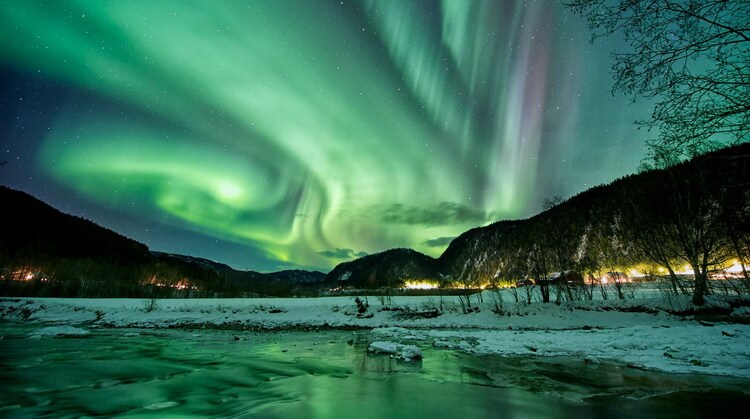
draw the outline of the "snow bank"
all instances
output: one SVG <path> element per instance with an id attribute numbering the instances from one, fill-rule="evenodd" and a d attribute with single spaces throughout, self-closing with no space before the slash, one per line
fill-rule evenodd
<path id="1" fill-rule="evenodd" d="M 689 311 L 689 298 L 676 299 L 666 302 L 659 298 L 627 300 L 581 301 L 542 304 L 506 303 L 500 316 L 494 312 L 490 303 L 472 303 L 480 311 L 463 314 L 457 297 L 444 297 L 441 302 L 436 297 L 394 297 L 392 305 L 382 306 L 372 301 L 366 314 L 358 313 L 353 297 L 326 297 L 322 298 L 194 299 L 171 299 L 157 300 L 154 307 L 141 299 L 0 299 L 0 318 L 48 322 L 59 324 L 86 324 L 105 327 L 161 328 L 170 327 L 199 328 L 267 329 L 337 327 L 382 328 L 395 327 L 414 329 L 449 328 L 488 329 L 531 329 L 562 330 L 589 327 L 626 327 L 652 323 L 656 315 L 659 319 L 669 317 L 668 311 Z M 739 315 L 748 317 L 750 313 L 745 309 Z M 424 316 L 429 312 L 437 315 Z"/>

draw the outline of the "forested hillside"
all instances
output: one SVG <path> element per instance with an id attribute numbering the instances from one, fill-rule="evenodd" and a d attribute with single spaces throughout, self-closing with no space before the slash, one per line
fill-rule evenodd
<path id="1" fill-rule="evenodd" d="M 421 269 L 426 279 L 468 288 L 500 282 L 511 283 L 532 279 L 539 285 L 544 299 L 550 300 L 549 285 L 553 276 L 563 272 L 572 272 L 595 281 L 608 273 L 635 267 L 647 273 L 662 274 L 671 278 L 675 292 L 694 291 L 694 303 L 701 304 L 707 291 L 707 279 L 710 271 L 726 266 L 732 260 L 748 261 L 750 257 L 750 144 L 743 144 L 704 155 L 672 167 L 635 174 L 581 193 L 565 201 L 551 200 L 546 211 L 526 220 L 503 221 L 470 230 L 453 240 L 445 252 L 434 263 L 434 270 L 427 265 Z M 368 278 L 367 284 L 381 286 L 395 278 L 387 278 L 380 273 L 395 271 L 381 265 L 367 272 L 365 263 L 369 257 L 339 265 L 334 271 L 339 279 L 350 271 L 359 278 Z M 675 273 L 686 265 L 695 273 L 692 290 L 681 290 Z M 394 279 L 409 279 L 404 276 Z"/>
<path id="2" fill-rule="evenodd" d="M 97 297 L 202 297 L 254 295 L 284 295 L 316 292 L 315 287 L 325 279 L 322 272 L 297 271 L 285 271 L 270 273 L 236 270 L 227 265 L 200 258 L 149 251 L 146 245 L 125 237 L 85 219 L 65 214 L 25 193 L 0 186 L 0 295 L 26 296 Z"/>

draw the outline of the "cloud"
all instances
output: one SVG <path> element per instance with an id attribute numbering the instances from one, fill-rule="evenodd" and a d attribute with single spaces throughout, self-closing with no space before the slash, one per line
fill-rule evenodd
<path id="1" fill-rule="evenodd" d="M 446 246 L 456 237 L 440 237 L 438 238 L 432 239 L 424 241 L 422 244 L 426 245 L 430 247 L 441 247 Z"/>
<path id="2" fill-rule="evenodd" d="M 318 254 L 327 258 L 332 259 L 350 259 L 359 258 L 368 255 L 368 253 L 363 251 L 359 252 L 355 252 L 354 250 L 346 248 L 339 248 L 335 249 L 318 252 Z"/>
<path id="3" fill-rule="evenodd" d="M 431 207 L 427 207 L 409 206 L 401 204 L 395 204 L 388 206 L 378 206 L 374 208 L 374 211 L 379 214 L 381 221 L 391 224 L 416 225 L 427 227 L 470 224 L 481 224 L 488 220 L 488 215 L 485 211 L 479 210 L 454 202 L 441 202 L 437 206 Z"/>

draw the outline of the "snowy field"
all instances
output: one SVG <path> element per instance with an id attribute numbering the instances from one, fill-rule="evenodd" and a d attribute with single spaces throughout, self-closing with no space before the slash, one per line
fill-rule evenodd
<path id="1" fill-rule="evenodd" d="M 0 319 L 35 322 L 49 325 L 29 336 L 30 340 L 60 337 L 83 337 L 93 328 L 199 328 L 243 330 L 315 330 L 327 328 L 353 328 L 372 329 L 378 345 L 398 348 L 418 346 L 457 349 L 468 353 L 549 357 L 556 356 L 577 357 L 588 364 L 611 361 L 642 369 L 678 373 L 698 373 L 750 378 L 750 324 L 750 306 L 734 304 L 730 306 L 728 297 L 710 297 L 708 305 L 722 310 L 722 315 L 710 317 L 686 314 L 692 308 L 687 297 L 664 299 L 642 291 L 639 298 L 620 300 L 573 301 L 559 303 L 515 303 L 511 295 L 504 295 L 500 312 L 491 294 L 486 292 L 481 304 L 473 297 L 471 313 L 465 313 L 457 297 L 430 297 L 394 297 L 390 304 L 382 304 L 377 297 L 368 297 L 366 310 L 356 304 L 355 297 L 239 299 L 74 299 L 8 298 L 0 299 Z"/>

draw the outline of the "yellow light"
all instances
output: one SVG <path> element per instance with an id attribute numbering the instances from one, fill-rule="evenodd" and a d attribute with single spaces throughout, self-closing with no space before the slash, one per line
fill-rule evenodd
<path id="1" fill-rule="evenodd" d="M 436 284 L 427 282 L 425 281 L 405 281 L 404 286 L 405 288 L 410 289 L 435 289 L 438 287 Z"/>

